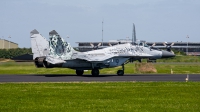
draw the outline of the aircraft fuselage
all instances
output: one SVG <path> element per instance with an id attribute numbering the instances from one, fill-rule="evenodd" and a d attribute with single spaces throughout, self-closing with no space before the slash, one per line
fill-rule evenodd
<path id="1" fill-rule="evenodd" d="M 83 60 L 66 60 L 66 62 L 62 64 L 62 67 L 67 68 L 69 68 L 79 70 L 91 70 L 95 68 L 97 69 L 110 68 L 120 66 L 126 62 L 129 58 L 125 57 L 115 57 L 99 62 L 97 61 L 96 63 L 95 61 L 91 62 Z"/>

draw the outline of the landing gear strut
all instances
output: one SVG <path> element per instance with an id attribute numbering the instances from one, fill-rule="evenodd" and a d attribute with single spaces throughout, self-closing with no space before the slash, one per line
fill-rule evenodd
<path id="1" fill-rule="evenodd" d="M 124 74 L 124 64 L 122 64 L 122 70 L 118 70 L 117 73 L 118 76 L 123 76 Z"/>
<path id="2" fill-rule="evenodd" d="M 99 69 L 92 69 L 91 73 L 93 77 L 94 76 L 98 76 L 99 74 Z"/>
<path id="3" fill-rule="evenodd" d="M 147 59 L 147 63 L 156 63 L 156 59 L 149 59 L 151 58 Z"/>
<path id="4" fill-rule="evenodd" d="M 84 72 L 83 70 L 76 70 L 76 74 L 79 76 L 82 76 Z"/>

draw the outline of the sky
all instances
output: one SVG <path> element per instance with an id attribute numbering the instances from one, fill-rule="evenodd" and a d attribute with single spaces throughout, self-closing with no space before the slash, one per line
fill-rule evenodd
<path id="1" fill-rule="evenodd" d="M 112 40 L 132 38 L 132 27 L 134 22 L 136 29 L 136 37 L 140 40 L 145 40 L 149 42 L 200 42 L 200 0 L 96 0 L 28 0 L 0 0 L 1 7 L 0 8 L 0 38 L 9 40 L 18 44 L 20 48 L 31 48 L 30 33 L 33 29 L 37 29 L 44 37 L 48 39 L 50 31 L 55 30 L 68 42 L 74 47 L 78 46 L 77 42 L 102 42 L 102 20 L 103 22 L 103 40 L 106 42 Z M 189 38 L 186 38 L 188 34 Z"/>

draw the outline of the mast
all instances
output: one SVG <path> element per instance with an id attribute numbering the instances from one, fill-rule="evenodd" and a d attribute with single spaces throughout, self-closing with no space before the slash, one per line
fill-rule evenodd
<path id="1" fill-rule="evenodd" d="M 135 28 L 135 24 L 133 22 L 133 26 L 132 37 L 132 43 L 133 45 L 136 41 L 136 33 Z"/>

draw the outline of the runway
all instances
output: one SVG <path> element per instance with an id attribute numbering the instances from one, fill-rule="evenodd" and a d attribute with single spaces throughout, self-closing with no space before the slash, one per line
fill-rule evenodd
<path id="1" fill-rule="evenodd" d="M 190 82 L 191 81 L 200 81 L 200 74 L 194 74 L 186 76 L 188 75 L 186 74 L 178 74 L 174 75 L 168 74 L 142 74 L 126 75 L 122 76 L 112 75 L 101 75 L 97 77 L 96 77 L 89 75 L 78 76 L 74 75 L 60 75 L 52 74 L 50 75 L 46 74 L 43 74 L 39 75 L 0 75 L 0 82 L 97 82 L 95 81 L 100 82 L 119 81 L 186 81 L 186 79 L 188 76 Z"/>

